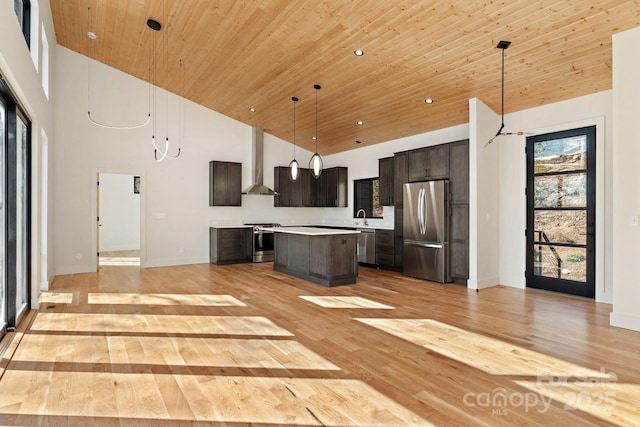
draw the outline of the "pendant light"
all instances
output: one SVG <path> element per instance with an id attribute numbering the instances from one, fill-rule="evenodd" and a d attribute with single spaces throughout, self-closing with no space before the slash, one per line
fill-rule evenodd
<path id="1" fill-rule="evenodd" d="M 486 147 L 491 144 L 494 140 L 500 136 L 515 135 L 528 135 L 532 133 L 528 132 L 519 131 L 515 132 L 503 132 L 504 128 L 504 87 L 505 65 L 504 67 L 505 50 L 510 46 L 511 42 L 507 41 L 501 40 L 495 48 L 502 50 L 502 64 L 501 68 L 502 72 L 501 85 L 501 124 L 495 136 L 488 140 L 488 142 L 483 146 Z"/>
<path id="2" fill-rule="evenodd" d="M 149 87 L 148 111 L 146 119 L 137 124 L 125 125 L 120 125 L 104 123 L 93 117 L 91 113 L 91 99 L 93 51 L 93 46 L 98 35 L 94 32 L 93 23 L 93 15 L 91 11 L 91 7 L 89 5 L 88 10 L 89 32 L 88 30 L 87 35 L 90 40 L 89 45 L 88 66 L 87 89 L 87 117 L 90 122 L 98 126 L 109 129 L 113 129 L 128 130 L 140 128 L 146 126 L 151 120 L 151 103 L 150 99 L 151 95 L 150 93 L 151 89 Z"/>
<path id="3" fill-rule="evenodd" d="M 291 99 L 293 102 L 293 159 L 289 165 L 289 177 L 292 182 L 296 182 L 300 174 L 300 168 L 298 163 L 295 157 L 295 150 L 296 144 L 295 140 L 296 136 L 296 128 L 295 117 L 296 103 L 300 100 L 296 97 L 292 97 Z"/>
<path id="4" fill-rule="evenodd" d="M 316 129 L 314 138 L 315 140 L 315 152 L 311 158 L 309 163 L 309 167 L 314 178 L 319 178 L 322 172 L 323 168 L 323 162 L 321 157 L 318 153 L 317 147 L 318 139 L 318 101 L 317 97 L 318 92 L 321 88 L 321 86 L 317 84 L 314 84 L 314 89 L 316 90 L 315 113 L 315 125 Z"/>
<path id="5" fill-rule="evenodd" d="M 152 143 L 154 150 L 154 158 L 157 163 L 161 162 L 167 157 L 176 158 L 180 156 L 181 152 L 181 148 L 179 146 L 176 155 L 169 154 L 169 134 L 168 130 L 169 114 L 169 97 L 168 90 L 165 90 L 166 109 L 165 112 L 165 139 L 163 148 L 159 148 L 155 138 L 157 130 L 157 91 L 156 74 L 157 70 L 156 41 L 156 34 L 161 30 L 162 26 L 159 22 L 153 19 L 147 19 L 147 26 L 154 31 L 153 44 L 153 68 L 152 72 L 153 88 L 153 116 Z M 167 38 L 168 36 L 165 31 L 164 39 L 164 45 L 165 79 L 168 75 L 168 47 Z M 182 83 L 183 81 L 183 67 L 182 60 L 180 60 L 180 77 Z M 166 9 L 166 0 L 163 7 L 165 14 L 165 19 L 167 18 Z M 180 114 L 185 114 L 182 110 Z"/>

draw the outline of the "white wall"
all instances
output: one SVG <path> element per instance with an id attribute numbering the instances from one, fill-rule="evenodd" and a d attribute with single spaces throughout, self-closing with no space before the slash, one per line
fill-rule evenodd
<path id="1" fill-rule="evenodd" d="M 100 196 L 99 205 L 100 231 L 99 248 L 100 252 L 107 251 L 136 250 L 140 249 L 140 193 L 134 193 L 133 183 L 135 175 L 100 173 Z"/>
<path id="2" fill-rule="evenodd" d="M 469 207 L 469 230 L 470 234 L 469 249 L 469 274 L 468 287 L 472 289 L 480 289 L 495 285 L 500 283 L 499 270 L 499 247 L 500 235 L 499 220 L 500 216 L 498 191 L 501 178 L 499 174 L 499 152 L 495 142 L 485 148 L 486 143 L 494 136 L 500 125 L 499 116 L 480 100 L 475 98 L 469 101 L 470 131 L 469 158 L 469 178 L 470 182 Z"/>
<path id="3" fill-rule="evenodd" d="M 50 217 L 42 217 L 41 209 L 42 185 L 41 149 L 45 135 L 54 135 L 54 123 L 52 100 L 55 95 L 55 90 L 50 88 L 48 99 L 44 92 L 41 82 L 47 77 L 42 75 L 42 70 L 53 70 L 55 62 L 55 54 L 51 53 L 47 56 L 48 64 L 42 64 L 43 58 L 36 52 L 32 55 L 27 46 L 15 14 L 12 1 L 0 1 L 0 69 L 31 120 L 32 156 L 32 250 L 32 306 L 37 306 L 41 277 L 52 278 L 55 273 L 52 261 L 53 254 L 51 234 L 48 239 L 41 239 L 42 221 L 48 222 L 48 230 L 52 230 Z M 44 29 L 49 43 L 56 43 L 51 12 L 48 1 L 37 1 L 32 1 L 32 21 L 31 48 L 37 52 L 40 48 L 42 33 L 39 29 Z M 53 191 L 46 193 L 50 213 L 53 197 Z M 52 172 L 53 166 L 49 157 L 48 172 Z M 41 245 L 42 241 L 48 242 L 49 247 L 44 249 Z M 42 286 L 46 289 L 49 280 L 43 280 Z M 50 138 L 48 144 L 51 149 L 54 144 Z M 47 182 L 46 176 L 43 182 Z"/>
<path id="4" fill-rule="evenodd" d="M 525 131 L 540 134 L 592 125 L 596 125 L 596 195 L 596 301 L 611 303 L 613 291 L 612 270 L 613 253 L 611 249 L 612 233 L 612 184 L 611 180 L 612 124 L 611 91 L 606 91 L 505 115 L 505 131 Z M 499 188 L 500 218 L 500 284 L 521 288 L 525 287 L 526 238 L 524 234 L 526 227 L 526 157 L 525 152 L 526 136 L 502 136 L 493 143 L 499 150 L 499 160 L 500 184 Z"/>
<path id="5" fill-rule="evenodd" d="M 615 143 L 613 153 L 613 249 L 615 256 L 613 263 L 613 279 L 615 286 L 613 305 L 610 321 L 612 325 L 623 327 L 640 331 L 640 264 L 638 255 L 640 251 L 640 229 L 637 223 L 637 217 L 640 213 L 640 169 L 637 164 L 640 157 L 640 124 L 638 102 L 640 98 L 640 59 L 638 55 L 638 45 L 640 45 L 640 28 L 636 28 L 613 36 L 613 110 L 615 114 L 613 121 L 614 125 L 613 135 Z M 636 217 L 636 222 L 632 224 L 632 217 Z"/>

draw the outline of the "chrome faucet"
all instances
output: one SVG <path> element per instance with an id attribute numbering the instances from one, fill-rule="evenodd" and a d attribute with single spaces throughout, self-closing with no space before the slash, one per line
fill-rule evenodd
<path id="1" fill-rule="evenodd" d="M 363 223 L 366 227 L 368 224 L 368 223 L 366 219 L 366 211 L 363 209 L 359 209 L 356 214 L 356 218 L 359 218 L 359 215 L 361 211 L 363 214 Z"/>

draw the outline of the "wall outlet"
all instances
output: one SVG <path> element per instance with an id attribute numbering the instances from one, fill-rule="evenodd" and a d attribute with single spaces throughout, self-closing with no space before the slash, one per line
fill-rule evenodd
<path id="1" fill-rule="evenodd" d="M 76 260 L 81 260 L 82 256 L 82 254 L 80 253 L 76 253 L 75 258 L 76 256 Z"/>
<path id="2" fill-rule="evenodd" d="M 184 253 L 184 248 L 182 247 L 180 248 L 179 249 L 179 253 Z"/>
<path id="3" fill-rule="evenodd" d="M 637 215 L 632 215 L 630 216 L 629 217 L 629 225 L 632 226 L 639 226 L 639 216 Z"/>

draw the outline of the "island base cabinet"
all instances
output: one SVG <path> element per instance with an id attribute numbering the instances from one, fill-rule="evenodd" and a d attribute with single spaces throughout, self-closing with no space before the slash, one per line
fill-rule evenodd
<path id="1" fill-rule="evenodd" d="M 309 272 L 310 276 L 321 281 L 328 281 L 327 286 L 330 286 L 354 283 L 358 272 L 357 253 L 357 235 L 339 235 L 335 236 L 323 236 L 310 238 L 309 243 Z"/>
<path id="2" fill-rule="evenodd" d="M 358 274 L 357 251 L 357 234 L 312 236 L 282 233 L 275 233 L 275 251 L 274 270 L 329 287 L 355 283 Z"/>

